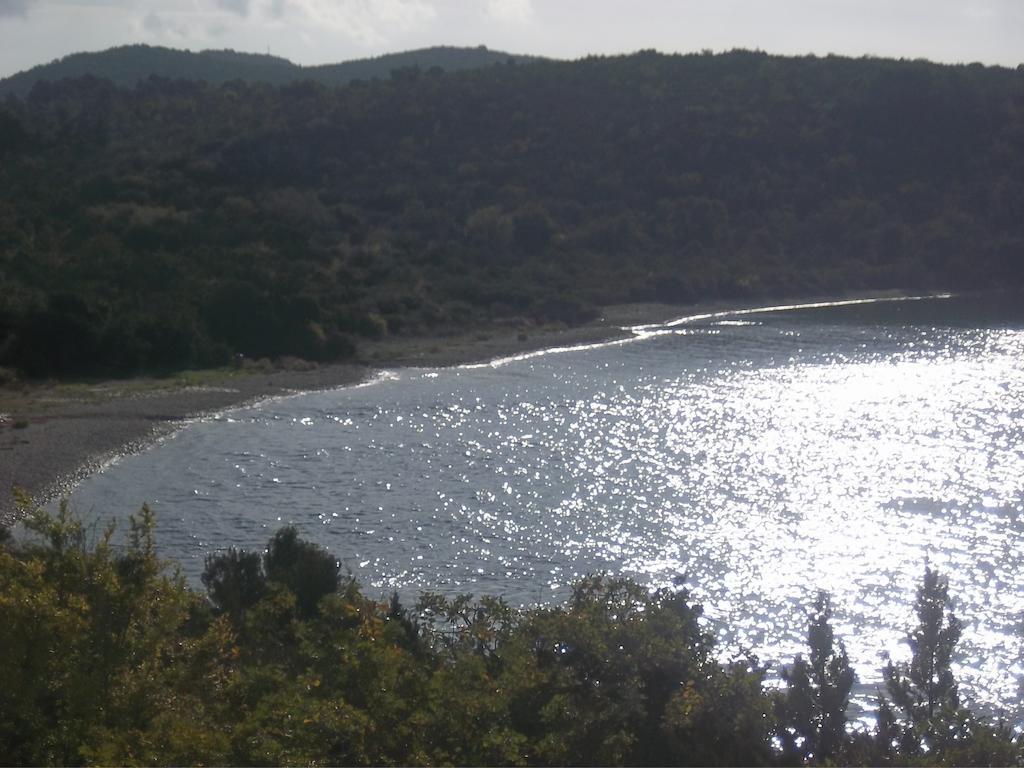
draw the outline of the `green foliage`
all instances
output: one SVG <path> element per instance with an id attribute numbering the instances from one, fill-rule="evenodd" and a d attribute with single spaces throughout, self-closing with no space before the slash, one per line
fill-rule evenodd
<path id="1" fill-rule="evenodd" d="M 320 600 L 339 589 L 339 563 L 337 559 L 314 544 L 299 539 L 297 530 L 293 527 L 285 527 L 278 531 L 270 541 L 264 559 L 264 570 L 268 581 L 278 583 L 295 595 L 297 607 L 303 616 L 309 617 L 315 614 Z"/>
<path id="2" fill-rule="evenodd" d="M 63 504 L 56 516 L 38 512 L 27 524 L 36 540 L 0 545 L 0 755 L 15 764 L 468 765 L 598 764 L 765 765 L 782 761 L 959 764 L 1015 764 L 1021 757 L 1019 741 L 1005 725 L 986 723 L 952 706 L 949 681 L 940 673 L 931 677 L 939 705 L 927 722 L 933 734 L 956 728 L 956 736 L 925 752 L 903 737 L 914 724 L 883 707 L 876 733 L 842 734 L 851 673 L 831 630 L 829 600 L 820 595 L 810 621 L 810 657 L 787 673 L 792 691 L 781 698 L 764 692 L 762 672 L 752 660 L 720 662 L 711 636 L 700 628 L 701 611 L 684 589 L 649 592 L 629 581 L 595 575 L 580 582 L 567 606 L 516 610 L 500 599 L 423 595 L 415 609 L 367 598 L 353 580 L 338 581 L 336 561 L 286 527 L 273 536 L 264 555 L 230 549 L 209 558 L 204 576 L 209 602 L 187 589 L 155 555 L 152 514 L 144 507 L 119 545 L 111 528 L 97 535 L 83 529 Z M 918 600 L 923 623 L 953 626 L 944 613 L 936 620 L 935 602 L 946 604 L 945 582 L 929 571 Z M 919 627 L 917 652 L 952 639 L 936 634 Z M 791 743 L 780 752 L 773 738 L 787 732 Z M 909 680 L 913 663 L 894 680 Z"/>
<path id="3" fill-rule="evenodd" d="M 932 724 L 935 719 L 960 708 L 957 687 L 951 668 L 953 653 L 962 632 L 962 624 L 949 609 L 948 580 L 926 565 L 923 581 L 917 592 L 915 610 L 919 622 L 908 638 L 913 657 L 909 663 L 888 664 L 885 675 L 887 689 L 895 705 L 904 712 L 913 727 L 923 735 L 933 732 Z"/>
<path id="4" fill-rule="evenodd" d="M 909 662 L 891 663 L 883 670 L 889 699 L 881 698 L 874 734 L 861 733 L 852 738 L 847 753 L 849 761 L 883 765 L 1019 765 L 1024 758 L 1024 747 L 1019 736 L 1005 722 L 987 722 L 961 706 L 951 666 L 963 626 L 951 612 L 947 578 L 926 566 L 923 580 L 917 591 L 915 607 L 918 623 L 907 637 L 913 655 Z"/>
<path id="5" fill-rule="evenodd" d="M 943 750 L 947 743 L 963 738 L 962 727 L 967 725 L 966 712 L 961 711 L 957 687 L 951 668 L 954 650 L 962 631 L 962 624 L 950 611 L 947 579 L 926 565 L 922 583 L 917 592 L 915 607 L 918 624 L 907 638 L 913 655 L 910 662 L 895 664 L 890 661 L 884 672 L 887 690 L 894 706 L 902 716 L 903 740 L 906 752 Z"/>
<path id="6" fill-rule="evenodd" d="M 221 52 L 197 54 L 133 48 L 106 55 L 115 82 L 130 73 L 131 89 L 92 77 L 38 82 L 24 98 L 10 98 L 0 109 L 0 227 L 0 365 L 34 377 L 121 375 L 224 364 L 234 355 L 335 360 L 356 354 L 362 337 L 438 335 L 501 323 L 584 323 L 599 305 L 619 302 L 820 295 L 851 290 L 1014 287 L 1024 282 L 1024 156 L 1021 141 L 1024 92 L 1020 71 L 875 59 L 787 58 L 742 51 L 719 55 L 663 56 L 649 52 L 623 57 L 481 67 L 501 55 L 487 51 L 446 51 L 453 61 L 375 60 L 363 81 L 342 87 L 276 79 L 279 60 Z M 174 79 L 137 79 L 141 60 L 165 57 Z M 250 64 L 263 73 L 246 83 L 230 73 Z M 74 74 L 81 60 L 58 62 L 59 74 Z M 452 74 L 428 73 L 436 63 Z"/>
<path id="7" fill-rule="evenodd" d="M 86 533 L 63 504 L 55 518 L 39 513 L 25 524 L 47 543 L 0 550 L 0 646 L 5 650 L 0 656 L 0 754 L 12 764 L 79 764 L 113 733 L 122 740 L 148 725 L 170 695 L 161 689 L 160 672 L 166 660 L 177 656 L 181 629 L 196 598 L 180 581 L 166 575 L 152 545 L 153 518 L 145 507 L 138 519 L 133 519 L 127 545 L 116 549 L 111 542 L 113 528 L 104 532 L 94 548 L 86 547 Z"/>
<path id="8" fill-rule="evenodd" d="M 254 606 L 264 595 L 267 589 L 266 580 L 262 570 L 262 559 L 258 553 L 240 551 L 230 547 L 226 552 L 218 553 L 207 557 L 201 580 L 215 609 L 230 616 L 235 624 L 239 624 L 246 610 Z"/>
<path id="9" fill-rule="evenodd" d="M 831 599 L 827 593 L 819 592 L 810 620 L 808 632 L 809 660 L 798 655 L 792 666 L 781 674 L 787 686 L 780 708 L 780 736 L 785 761 L 799 763 L 824 763 L 839 756 L 848 739 L 846 713 L 855 676 L 842 642 L 837 647 L 830 621 L 832 617 Z"/>
<path id="10" fill-rule="evenodd" d="M 201 80 L 215 85 L 237 81 L 272 83 L 278 85 L 293 82 L 315 82 L 327 85 L 342 85 L 357 79 L 388 78 L 394 71 L 423 72 L 457 71 L 518 61 L 524 63 L 534 57 L 513 55 L 480 47 L 464 48 L 441 46 L 328 65 L 301 66 L 276 56 L 236 52 L 231 50 L 205 50 L 197 53 L 155 46 L 138 44 L 115 47 L 98 53 L 76 53 L 0 80 L 0 97 L 8 94 L 27 95 L 37 82 L 89 76 L 106 79 L 120 86 L 133 87 L 139 82 L 155 77 L 173 80 Z M 5 127 L 0 119 L 0 139 Z"/>

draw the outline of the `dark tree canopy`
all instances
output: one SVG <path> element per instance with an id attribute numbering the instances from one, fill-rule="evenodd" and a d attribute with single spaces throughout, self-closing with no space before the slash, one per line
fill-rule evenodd
<path id="1" fill-rule="evenodd" d="M 207 557 L 201 580 L 207 591 L 211 602 L 215 609 L 228 615 L 238 624 L 245 611 L 255 605 L 266 594 L 266 580 L 262 570 L 262 559 L 259 553 L 240 551 L 232 547 L 225 552 L 218 553 Z"/>
<path id="2" fill-rule="evenodd" d="M 798 656 L 791 667 L 781 674 L 788 687 L 780 709 L 781 739 L 785 757 L 798 763 L 808 762 L 823 763 L 838 757 L 846 740 L 846 713 L 855 676 L 843 643 L 836 642 L 831 625 L 832 611 L 831 600 L 827 593 L 820 591 L 811 614 L 808 631 L 809 658 Z"/>
<path id="3" fill-rule="evenodd" d="M 1020 286 L 1024 266 L 1024 71 L 866 58 L 788 58 L 738 50 L 720 55 L 632 56 L 494 66 L 449 73 L 396 68 L 393 76 L 334 88 L 312 81 L 275 85 L 237 80 L 217 84 L 152 77 L 126 89 L 95 77 L 37 82 L 23 99 L 9 98 L 0 110 L 0 364 L 32 376 L 108 375 L 222 364 L 233 354 L 332 361 L 357 352 L 360 338 L 441 333 L 502 323 L 586 322 L 604 304 L 635 301 L 800 296 L 886 288 L 921 290 Z"/>
<path id="4" fill-rule="evenodd" d="M 956 646 L 962 632 L 962 624 L 951 612 L 947 578 L 926 566 L 922 583 L 917 591 L 915 607 L 918 623 L 909 636 L 912 657 L 910 661 L 897 664 L 890 662 L 885 670 L 886 687 L 893 704 L 903 715 L 916 747 L 926 741 L 950 736 L 941 732 L 940 724 L 948 721 L 960 708 L 958 689 L 951 667 Z"/>
<path id="5" fill-rule="evenodd" d="M 769 689 L 754 658 L 722 659 L 713 635 L 701 626 L 702 609 L 684 588 L 650 591 L 629 580 L 592 575 L 579 582 L 566 605 L 515 609 L 497 597 L 422 595 L 414 610 L 365 595 L 354 581 L 335 591 L 336 565 L 327 554 L 286 527 L 275 534 L 262 554 L 229 549 L 208 559 L 205 581 L 213 604 L 191 590 L 156 555 L 153 514 L 144 507 L 122 547 L 112 544 L 113 526 L 95 543 L 64 504 L 55 516 L 39 511 L 25 524 L 35 537 L 0 543 L 0 753 L 10 764 L 115 765 L 1020 765 L 1022 738 L 1005 724 L 991 723 L 958 706 L 942 660 L 928 679 L 940 704 L 927 717 L 926 743 L 914 720 L 924 697 L 884 708 L 877 727 L 848 732 L 845 709 L 852 674 L 829 625 L 829 603 L 820 597 L 811 616 L 809 662 L 799 662 L 789 674 L 790 693 Z M 952 650 L 953 637 L 929 642 L 927 626 L 951 627 L 944 579 L 929 571 L 918 596 L 922 625 L 910 633 L 915 645 L 913 669 L 938 646 Z M 244 604 L 244 617 L 230 613 Z"/>
<path id="6" fill-rule="evenodd" d="M 295 594 L 298 608 L 303 615 L 309 617 L 315 615 L 320 600 L 338 590 L 339 582 L 339 562 L 334 556 L 313 543 L 300 539 L 296 528 L 288 526 L 278 531 L 269 542 L 267 551 L 263 559 L 265 575 L 268 581 L 280 584 Z"/>
<path id="7" fill-rule="evenodd" d="M 37 82 L 91 76 L 109 80 L 120 86 L 132 87 L 151 76 L 207 82 L 216 85 L 233 81 L 259 82 L 277 85 L 308 80 L 331 86 L 344 85 L 354 80 L 387 79 L 396 71 L 436 73 L 504 64 L 510 61 L 525 62 L 536 58 L 489 50 L 483 46 L 468 48 L 440 46 L 333 64 L 302 66 L 277 56 L 238 52 L 231 50 L 205 50 L 198 52 L 138 44 L 114 47 L 101 52 L 72 54 L 0 80 L 0 97 L 10 94 L 25 96 Z"/>

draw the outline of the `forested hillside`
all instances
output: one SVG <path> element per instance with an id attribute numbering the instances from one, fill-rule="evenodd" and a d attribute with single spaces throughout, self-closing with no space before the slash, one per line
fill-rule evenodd
<path id="1" fill-rule="evenodd" d="M 503 65 L 456 73 L 402 69 L 388 79 L 333 88 L 309 82 L 277 86 L 236 81 L 220 85 L 152 78 L 129 90 L 92 77 L 36 85 L 24 100 L 9 98 L 0 109 L 0 362 L 29 376 L 110 375 L 223 363 L 234 352 L 256 357 L 289 354 L 322 361 L 350 355 L 365 336 L 414 334 L 498 323 L 587 320 L 600 304 L 642 300 L 684 301 L 896 287 L 919 289 L 1005 286 L 1024 277 L 1024 71 L 874 59 L 784 58 L 755 53 L 671 56 L 647 52 L 625 57 Z"/>
<path id="2" fill-rule="evenodd" d="M 281 57 L 224 50 L 207 50 L 196 52 L 146 45 L 128 45 L 97 52 L 73 54 L 0 80 L 0 96 L 11 94 L 24 97 L 37 82 L 91 76 L 109 80 L 119 86 L 132 87 L 151 76 L 201 81 L 216 85 L 236 80 L 274 84 L 278 85 L 307 80 L 331 86 L 344 85 L 355 79 L 388 78 L 394 69 L 415 68 L 426 71 L 436 67 L 448 72 L 476 68 L 510 61 L 527 61 L 533 58 L 488 50 L 484 45 L 475 48 L 435 47 L 325 65 L 301 66 Z"/>

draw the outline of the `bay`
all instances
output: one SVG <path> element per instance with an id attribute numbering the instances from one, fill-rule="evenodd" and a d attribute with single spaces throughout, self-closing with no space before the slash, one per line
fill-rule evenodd
<path id="1" fill-rule="evenodd" d="M 288 523 L 333 552 L 372 594 L 397 590 L 409 601 L 422 589 L 502 595 L 517 605 L 562 601 L 576 578 L 599 571 L 631 576 L 655 588 L 685 578 L 721 642 L 723 655 L 752 653 L 775 670 L 803 649 L 807 612 L 819 588 L 834 596 L 837 635 L 845 640 L 858 673 L 858 703 L 868 710 L 886 661 L 910 656 L 903 639 L 913 623 L 913 597 L 927 561 L 948 576 L 964 630 L 957 670 L 967 700 L 1020 722 L 1024 597 L 1024 311 L 1019 296 L 871 302 L 712 314 L 639 329 L 636 340 L 537 354 L 462 368 L 387 372 L 368 385 L 274 400 L 195 422 L 145 453 L 124 458 L 76 487 L 71 506 L 88 520 L 124 519 L 146 501 L 158 514 L 158 546 L 196 585 L 207 553 L 229 546 L 260 549 L 277 528 Z"/>

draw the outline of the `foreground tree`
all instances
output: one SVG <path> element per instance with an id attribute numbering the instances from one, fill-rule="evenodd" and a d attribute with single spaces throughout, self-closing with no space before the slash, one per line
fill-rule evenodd
<path id="1" fill-rule="evenodd" d="M 4 763 L 28 765 L 125 762 L 125 752 L 107 752 L 105 745 L 132 741 L 131 734 L 150 729 L 182 701 L 161 683 L 162 670 L 182 653 L 183 628 L 198 601 L 180 579 L 170 576 L 156 555 L 153 540 L 154 517 L 146 507 L 131 522 L 126 544 L 114 546 L 112 526 L 102 533 L 96 545 L 89 545 L 89 534 L 63 503 L 55 516 L 40 512 L 25 521 L 26 528 L 43 542 L 0 547 L 0 691 L 0 758 Z M 152 756 L 137 755 L 131 759 L 149 761 Z"/>
<path id="2" fill-rule="evenodd" d="M 952 663 L 963 626 L 952 612 L 948 588 L 948 579 L 926 565 L 923 580 L 917 591 L 915 607 L 918 623 L 907 638 L 913 655 L 909 662 L 889 663 L 883 672 L 890 700 L 880 701 L 876 732 L 866 760 L 877 764 L 910 762 L 940 765 L 1018 765 L 1023 757 L 1020 740 L 1003 721 L 992 723 L 981 720 L 961 705 Z"/>
<path id="3" fill-rule="evenodd" d="M 266 593 L 266 580 L 262 570 L 262 560 L 259 553 L 240 551 L 232 547 L 226 551 L 207 556 L 201 580 L 207 590 L 209 598 L 215 610 L 228 615 L 235 624 L 239 625 L 246 610 L 255 605 Z"/>
<path id="4" fill-rule="evenodd" d="M 810 619 L 808 633 L 809 659 L 797 656 L 792 667 L 781 673 L 788 687 L 780 704 L 780 739 L 783 749 L 783 761 L 789 763 L 822 763 L 836 759 L 848 741 L 846 713 L 855 676 L 843 643 L 836 643 L 831 625 L 832 609 L 830 597 L 826 592 L 819 592 Z"/>
<path id="5" fill-rule="evenodd" d="M 38 514 L 28 524 L 38 541 L 0 543 L 0 757 L 13 764 L 466 765 L 755 765 L 781 762 L 830 763 L 1020 764 L 1020 746 L 1006 727 L 986 725 L 960 707 L 948 666 L 956 633 L 946 610 L 945 582 L 929 573 L 918 600 L 943 609 L 918 612 L 932 623 L 915 631 L 915 661 L 889 673 L 900 699 L 884 706 L 877 733 L 845 737 L 843 716 L 852 679 L 845 653 L 832 634 L 828 599 L 820 596 L 810 620 L 810 656 L 786 673 L 791 686 L 785 705 L 775 709 L 754 659 L 720 662 L 712 636 L 701 627 L 701 610 L 684 590 L 649 591 L 628 580 L 596 576 L 583 579 L 566 606 L 516 610 L 498 599 L 425 595 L 414 610 L 365 597 L 354 580 L 338 581 L 336 559 L 287 528 L 274 535 L 264 556 L 230 550 L 209 560 L 206 577 L 210 600 L 193 592 L 155 556 L 152 515 L 145 508 L 120 545 L 109 528 L 94 544 L 64 506 L 57 515 Z M 919 740 L 913 713 L 932 730 L 928 741 Z M 921 653 L 932 653 L 931 675 L 912 671 L 929 668 Z M 928 684 L 933 685 L 931 718 L 927 718 Z M 789 750 L 780 755 L 775 736 Z"/>
<path id="6" fill-rule="evenodd" d="M 946 725 L 955 718 L 960 706 L 958 688 L 951 666 L 954 649 L 962 634 L 962 624 L 950 610 L 947 578 L 926 566 L 923 581 L 917 592 L 915 608 L 918 624 L 907 639 L 913 653 L 910 661 L 896 664 L 890 661 L 884 672 L 886 687 L 894 705 L 902 714 L 908 730 L 918 747 L 930 748 L 937 739 L 943 739 L 948 735 Z"/>
<path id="7" fill-rule="evenodd" d="M 336 591 L 339 586 L 339 562 L 336 558 L 317 545 L 301 540 L 296 529 L 290 525 L 279 530 L 270 541 L 262 563 L 267 580 L 284 586 L 295 595 L 299 611 L 307 618 L 314 616 L 320 600 Z"/>
<path id="8" fill-rule="evenodd" d="M 531 736 L 530 763 L 609 765 L 765 765 L 773 760 L 770 739 L 773 723 L 770 700 L 763 690 L 763 670 L 750 657 L 723 664 L 715 658 L 714 638 L 700 627 L 701 607 L 692 602 L 686 589 L 649 592 L 631 581 L 597 576 L 584 579 L 575 588 L 568 607 L 533 611 L 503 651 L 514 658 L 515 648 L 526 642 L 534 675 L 528 684 L 517 683 L 511 696 L 517 729 Z"/>

